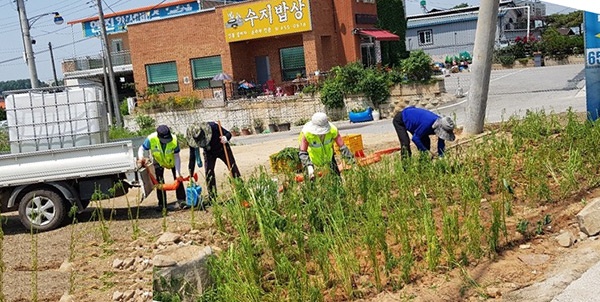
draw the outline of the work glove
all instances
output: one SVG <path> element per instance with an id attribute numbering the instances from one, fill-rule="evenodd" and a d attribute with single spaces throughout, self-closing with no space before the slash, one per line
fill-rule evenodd
<path id="1" fill-rule="evenodd" d="M 224 144 L 228 143 L 228 140 L 226 136 L 221 136 L 220 139 L 221 143 Z"/>
<path id="2" fill-rule="evenodd" d="M 355 163 L 354 155 L 352 153 L 349 148 L 345 145 L 339 148 L 342 156 L 350 163 Z"/>
<path id="3" fill-rule="evenodd" d="M 308 165 L 310 166 L 307 166 L 307 170 L 308 176 L 310 180 L 314 180 L 315 177 L 314 172 L 314 167 L 312 165 Z"/>

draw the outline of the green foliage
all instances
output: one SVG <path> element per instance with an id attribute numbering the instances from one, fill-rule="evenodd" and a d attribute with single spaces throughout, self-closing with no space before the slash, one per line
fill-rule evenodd
<path id="1" fill-rule="evenodd" d="M 135 132 L 133 132 L 126 128 L 122 127 L 118 127 L 112 126 L 109 130 L 109 139 L 113 140 L 120 139 L 131 138 L 139 135 Z"/>
<path id="2" fill-rule="evenodd" d="M 337 66 L 333 67 L 331 71 L 334 76 L 335 80 L 340 83 L 343 88 L 343 92 L 347 94 L 353 94 L 360 93 L 361 91 L 359 83 L 364 76 L 365 70 L 364 66 L 359 62 L 353 62 L 343 66 Z"/>
<path id="3" fill-rule="evenodd" d="M 0 152 L 9 152 L 10 150 L 9 139 L 8 132 L 3 130 L 0 130 Z"/>
<path id="4" fill-rule="evenodd" d="M 0 93 L 7 91 L 13 90 L 30 89 L 31 87 L 31 83 L 30 79 L 21 79 L 19 80 L 0 81 Z M 39 81 L 39 87 L 46 87 L 50 86 L 47 83 Z"/>
<path id="5" fill-rule="evenodd" d="M 125 99 L 120 102 L 119 109 L 121 116 L 125 116 L 130 114 L 129 113 L 128 104 L 126 99 Z"/>
<path id="6" fill-rule="evenodd" d="M 584 41 L 582 36 L 564 36 L 559 33 L 556 29 L 552 28 L 548 28 L 542 35 L 543 43 L 542 47 L 544 54 L 554 59 L 558 60 L 562 60 L 566 58 L 570 55 L 584 48 Z"/>
<path id="7" fill-rule="evenodd" d="M 0 120 L 6 120 L 7 118 L 6 114 L 6 110 L 4 108 L 0 108 Z"/>
<path id="8" fill-rule="evenodd" d="M 311 84 L 306 86 L 302 89 L 302 93 L 307 94 L 309 94 L 314 95 L 314 94 L 317 90 L 317 86 L 313 84 Z"/>
<path id="9" fill-rule="evenodd" d="M 553 14 L 546 17 L 546 23 L 549 27 L 554 28 L 561 28 L 580 27 L 583 22 L 583 11 L 576 11 L 566 14 Z"/>
<path id="10" fill-rule="evenodd" d="M 387 101 L 390 96 L 390 89 L 391 83 L 388 79 L 388 75 L 373 68 L 366 69 L 362 78 L 359 83 L 359 86 L 366 97 L 368 97 L 373 104 L 375 108 L 379 108 L 379 105 Z"/>
<path id="11" fill-rule="evenodd" d="M 469 4 L 467 3 L 461 3 L 457 5 L 456 5 L 450 9 L 454 9 L 465 8 L 469 7 Z"/>
<path id="12" fill-rule="evenodd" d="M 334 78 L 328 78 L 322 85 L 320 92 L 321 101 L 326 107 L 330 109 L 339 108 L 343 108 L 345 104 L 344 103 L 344 87 L 342 83 Z"/>
<path id="13" fill-rule="evenodd" d="M 385 29 L 399 36 L 399 41 L 387 41 L 381 42 L 381 48 L 382 62 L 384 66 L 395 66 L 399 65 L 399 61 L 408 55 L 404 41 L 405 41 L 406 31 L 406 22 L 404 5 L 402 0 L 381 0 L 376 1 L 377 9 L 377 27 L 380 28 Z"/>
<path id="14" fill-rule="evenodd" d="M 501 64 L 506 67 L 512 67 L 514 64 L 516 58 L 512 55 L 503 55 L 498 58 Z"/>
<path id="15" fill-rule="evenodd" d="M 412 51 L 407 59 L 403 60 L 401 64 L 403 72 L 407 78 L 411 81 L 419 82 L 426 81 L 430 80 L 433 73 L 431 66 L 432 65 L 432 61 L 431 57 L 422 50 L 418 50 L 416 51 Z"/>
<path id="16" fill-rule="evenodd" d="M 156 121 L 152 117 L 145 115 L 141 114 L 141 115 L 136 116 L 135 120 L 138 126 L 140 135 L 147 135 L 155 131 L 156 127 Z"/>

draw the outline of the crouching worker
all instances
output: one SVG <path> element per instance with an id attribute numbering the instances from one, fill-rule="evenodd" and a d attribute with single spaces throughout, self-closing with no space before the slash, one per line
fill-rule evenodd
<path id="1" fill-rule="evenodd" d="M 334 156 L 334 148 L 333 144 L 335 143 L 339 146 L 342 156 L 350 162 L 354 162 L 354 156 L 344 142 L 336 127 L 328 121 L 327 114 L 320 112 L 316 112 L 312 117 L 311 121 L 305 124 L 299 136 L 299 158 L 310 179 L 314 179 L 315 165 L 319 168 L 329 166 L 332 171 L 340 176 L 340 172 Z"/>
<path id="2" fill-rule="evenodd" d="M 193 175 L 195 166 L 202 167 L 202 161 L 200 157 L 199 147 L 203 149 L 205 172 L 209 197 L 208 204 L 212 203 L 215 199 L 217 194 L 217 188 L 214 168 L 216 164 L 216 160 L 219 159 L 227 164 L 233 178 L 239 178 L 241 175 L 229 144 L 232 135 L 228 130 L 221 128 L 217 123 L 211 122 L 206 122 L 202 123 L 195 123 L 189 126 L 187 130 L 186 136 L 190 150 L 190 154 L 188 167 L 191 175 Z"/>

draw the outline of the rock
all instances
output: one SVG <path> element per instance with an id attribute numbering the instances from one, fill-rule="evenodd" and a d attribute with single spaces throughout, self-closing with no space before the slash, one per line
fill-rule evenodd
<path id="1" fill-rule="evenodd" d="M 212 284 L 207 265 L 208 260 L 212 253 L 212 249 L 208 246 L 203 248 L 198 246 L 185 246 L 174 252 L 174 257 L 188 256 L 175 266 L 154 270 L 153 283 L 153 290 L 158 291 L 165 290 L 170 291 L 174 290 L 184 296 L 184 301 L 186 301 L 194 296 L 200 295 Z M 188 284 L 195 289 L 195 293 L 183 292 L 179 289 L 163 288 L 163 286 L 171 284 L 170 280 L 180 280 Z"/>
<path id="2" fill-rule="evenodd" d="M 499 297 L 501 296 L 501 292 L 499 288 L 493 287 L 488 287 L 487 289 L 486 287 L 486 292 L 489 297 L 494 298 Z"/>
<path id="3" fill-rule="evenodd" d="M 588 235 L 587 235 L 583 232 L 580 231 L 578 235 L 579 235 L 579 241 L 583 241 L 587 239 L 588 239 Z"/>
<path id="4" fill-rule="evenodd" d="M 127 259 L 123 260 L 122 267 L 123 265 L 123 269 L 126 269 L 130 267 L 135 263 L 135 259 L 133 258 L 125 258 Z"/>
<path id="5" fill-rule="evenodd" d="M 169 244 L 178 243 L 182 239 L 181 235 L 174 233 L 168 232 L 164 232 L 157 241 L 157 244 Z"/>
<path id="6" fill-rule="evenodd" d="M 570 231 L 565 231 L 556 237 L 556 239 L 559 245 L 560 245 L 563 247 L 569 247 L 573 244 L 575 239 L 573 235 Z"/>
<path id="7" fill-rule="evenodd" d="M 579 225 L 580 230 L 590 237 L 600 232 L 600 197 L 595 198 L 587 205 L 576 215 Z"/>
<path id="8" fill-rule="evenodd" d="M 118 301 L 122 299 L 123 295 L 123 293 L 119 291 L 115 291 L 112 296 L 112 300 L 114 301 Z"/>
<path id="9" fill-rule="evenodd" d="M 529 244 L 523 244 L 518 247 L 521 249 L 530 249 L 531 247 L 531 245 Z"/>
<path id="10" fill-rule="evenodd" d="M 75 301 L 73 296 L 72 296 L 67 293 L 66 293 L 62 295 L 59 301 L 60 302 L 73 302 Z"/>
<path id="11" fill-rule="evenodd" d="M 188 233 L 194 235 L 196 234 L 198 234 L 201 232 L 197 229 L 193 229 Z"/>
<path id="12" fill-rule="evenodd" d="M 120 268 L 123 264 L 123 260 L 119 259 L 114 259 L 112 264 L 112 268 L 116 269 Z"/>
<path id="13" fill-rule="evenodd" d="M 73 264 L 67 260 L 65 260 L 61 265 L 58 270 L 61 272 L 66 273 L 64 272 L 69 272 L 73 271 Z"/>
<path id="14" fill-rule="evenodd" d="M 125 300 L 133 298 L 135 293 L 133 290 L 126 290 L 123 294 L 123 299 L 125 299 Z"/>
<path id="15" fill-rule="evenodd" d="M 528 255 L 522 255 L 518 256 L 519 260 L 520 260 L 524 263 L 530 266 L 535 266 L 543 264 L 549 260 L 551 256 L 544 254 L 532 254 Z"/>
<path id="16" fill-rule="evenodd" d="M 153 265 L 156 267 L 168 267 L 176 265 L 177 263 L 176 261 L 169 257 L 164 255 L 156 255 L 152 260 Z"/>

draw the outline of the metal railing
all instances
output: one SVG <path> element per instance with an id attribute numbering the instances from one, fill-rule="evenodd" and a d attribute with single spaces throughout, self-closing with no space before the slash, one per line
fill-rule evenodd
<path id="1" fill-rule="evenodd" d="M 100 69 L 103 67 L 102 56 L 100 55 L 94 55 L 96 56 L 75 57 L 77 58 L 64 59 L 62 62 L 62 66 L 63 72 L 69 72 L 87 70 L 96 69 Z M 114 66 L 126 65 L 131 64 L 131 56 L 129 51 L 122 51 L 120 52 L 110 53 L 113 65 Z"/>

